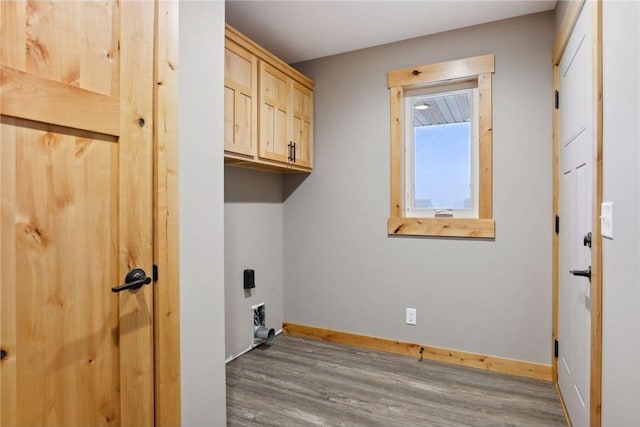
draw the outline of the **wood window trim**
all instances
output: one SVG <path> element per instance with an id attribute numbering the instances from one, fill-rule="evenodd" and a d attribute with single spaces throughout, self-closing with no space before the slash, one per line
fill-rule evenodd
<path id="1" fill-rule="evenodd" d="M 484 238 L 495 238 L 495 225 L 492 208 L 492 75 L 494 71 L 495 54 L 479 56 L 395 70 L 388 73 L 388 87 L 390 91 L 391 126 L 391 163 L 390 186 L 391 192 L 390 215 L 388 219 L 388 235 L 399 235 Z M 477 79 L 479 100 L 479 193 L 478 208 L 479 218 L 414 218 L 405 216 L 404 195 L 404 175 L 403 166 L 404 140 L 403 136 L 404 122 L 403 99 L 406 90 L 429 86 L 436 86 L 467 79 Z"/>

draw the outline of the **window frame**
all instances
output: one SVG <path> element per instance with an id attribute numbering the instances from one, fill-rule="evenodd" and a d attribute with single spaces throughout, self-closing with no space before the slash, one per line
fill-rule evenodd
<path id="1" fill-rule="evenodd" d="M 389 235 L 431 236 L 481 238 L 495 238 L 495 222 L 493 218 L 492 199 L 492 76 L 494 72 L 495 54 L 479 56 L 395 70 L 388 72 L 387 82 L 390 93 L 391 137 L 390 216 L 387 223 Z M 457 82 L 477 80 L 478 92 L 478 178 L 478 218 L 459 218 L 407 217 L 405 206 L 405 142 L 404 138 L 405 126 L 405 92 L 417 89 L 441 86 L 445 87 Z"/>

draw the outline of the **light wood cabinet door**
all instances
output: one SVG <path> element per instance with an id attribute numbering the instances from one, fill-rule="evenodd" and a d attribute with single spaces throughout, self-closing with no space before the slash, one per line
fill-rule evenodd
<path id="1" fill-rule="evenodd" d="M 313 164 L 313 91 L 295 81 L 292 81 L 292 109 L 293 131 L 292 140 L 294 144 L 294 153 L 292 163 L 297 166 L 312 168 Z"/>
<path id="2" fill-rule="evenodd" d="M 259 66 L 260 70 L 260 115 L 259 126 L 260 130 L 259 151 L 260 158 L 287 164 L 292 154 L 290 142 L 291 124 L 289 117 L 290 109 L 290 80 L 288 76 L 265 62 L 261 61 Z"/>
<path id="3" fill-rule="evenodd" d="M 123 283 L 128 270 L 139 267 L 152 275 L 153 251 L 153 222 L 154 38 L 155 2 L 137 1 L 69 2 L 65 1 L 0 1 L 0 188 L 0 349 L 0 426 L 154 426 L 154 291 L 152 283 L 133 291 L 113 292 L 111 288 Z"/>
<path id="4" fill-rule="evenodd" d="M 309 172 L 313 165 L 313 82 L 250 40 L 227 24 L 225 44 L 225 163 L 228 164 L 275 171 L 296 171 Z"/>
<path id="5" fill-rule="evenodd" d="M 225 125 L 224 142 L 225 152 L 248 156 L 255 156 L 257 152 L 257 58 L 241 47 L 228 39 L 225 44 L 225 68 L 224 115 Z"/>

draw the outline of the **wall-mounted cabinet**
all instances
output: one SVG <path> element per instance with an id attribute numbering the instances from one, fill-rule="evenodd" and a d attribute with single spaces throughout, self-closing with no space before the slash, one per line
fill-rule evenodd
<path id="1" fill-rule="evenodd" d="M 311 171 L 313 164 L 313 95 L 314 83 L 309 79 L 240 33 L 228 24 L 226 28 L 225 63 L 225 163 L 234 165 L 287 172 Z"/>
<path id="2" fill-rule="evenodd" d="M 225 49 L 225 62 L 224 117 L 225 121 L 224 148 L 226 152 L 244 156 L 255 156 L 257 152 L 257 101 L 258 95 L 257 90 L 258 86 L 257 77 L 257 57 L 230 40 L 226 40 Z"/>

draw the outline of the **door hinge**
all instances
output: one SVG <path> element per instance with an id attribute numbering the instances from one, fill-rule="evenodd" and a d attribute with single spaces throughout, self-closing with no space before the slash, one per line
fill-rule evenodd
<path id="1" fill-rule="evenodd" d="M 2 360 L 6 358 L 8 354 L 4 349 L 0 349 L 0 360 Z"/>
<path id="2" fill-rule="evenodd" d="M 153 264 L 152 275 L 153 281 L 156 282 L 158 281 L 158 266 L 155 264 Z"/>
<path id="3" fill-rule="evenodd" d="M 559 354 L 559 342 L 556 338 L 556 340 L 554 340 L 554 354 L 555 358 L 558 358 Z"/>
<path id="4" fill-rule="evenodd" d="M 555 109 L 559 109 L 559 91 L 557 90 L 555 90 Z"/>
<path id="5" fill-rule="evenodd" d="M 555 215 L 555 233 L 558 234 L 559 234 L 560 228 L 560 217 L 557 215 Z"/>

